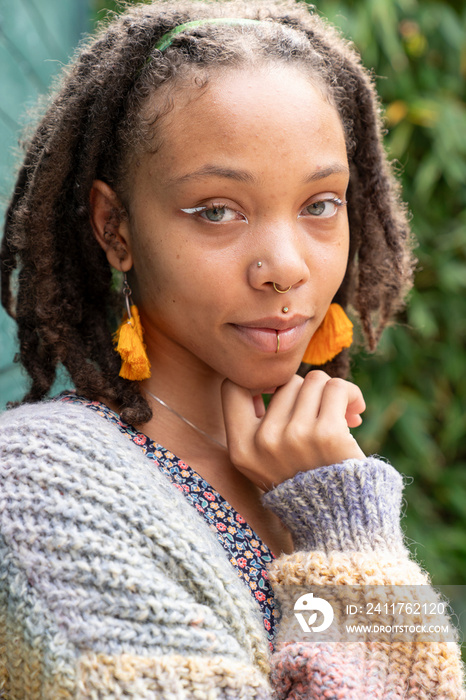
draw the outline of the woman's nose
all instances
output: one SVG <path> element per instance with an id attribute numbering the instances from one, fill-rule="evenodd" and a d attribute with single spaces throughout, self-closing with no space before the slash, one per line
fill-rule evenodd
<path id="1" fill-rule="evenodd" d="M 292 226 L 275 227 L 273 233 L 268 227 L 268 232 L 260 238 L 260 243 L 255 246 L 253 258 L 249 267 L 249 283 L 256 289 L 272 288 L 277 292 L 282 293 L 303 284 L 308 278 L 309 272 L 305 256 L 305 247 L 299 233 Z"/>

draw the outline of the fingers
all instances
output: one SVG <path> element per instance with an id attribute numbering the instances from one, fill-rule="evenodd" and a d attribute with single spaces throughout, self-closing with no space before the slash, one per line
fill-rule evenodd
<path id="1" fill-rule="evenodd" d="M 282 425 L 286 424 L 289 420 L 293 410 L 300 390 L 304 380 L 299 375 L 294 375 L 287 383 L 276 390 L 269 404 L 267 411 L 267 419 L 271 422 L 276 422 Z"/>
<path id="2" fill-rule="evenodd" d="M 299 471 L 337 463 L 349 458 L 364 459 L 364 454 L 348 429 L 361 423 L 360 413 L 365 410 L 365 403 L 361 392 L 358 387 L 342 379 L 331 378 L 324 372 L 315 369 L 303 378 L 294 375 L 287 383 L 276 390 L 265 413 L 261 397 L 253 397 L 250 391 L 227 380 L 222 383 L 222 401 L 230 458 L 235 467 L 262 488 L 267 489 L 293 476 Z"/>
<path id="3" fill-rule="evenodd" d="M 312 455 L 312 466 L 317 467 L 339 462 L 349 458 L 363 459 L 364 455 L 357 442 L 351 434 L 348 428 L 359 426 L 362 420 L 359 414 L 365 410 L 365 404 L 361 391 L 356 385 L 339 378 L 331 378 L 324 372 L 317 370 L 307 374 L 296 400 L 294 409 L 285 431 L 291 443 L 307 445 L 307 455 Z"/>
<path id="4" fill-rule="evenodd" d="M 263 398 L 261 394 L 253 396 L 253 400 L 255 411 L 256 417 L 258 418 L 262 418 L 265 414 L 266 411 Z"/>
<path id="5" fill-rule="evenodd" d="M 357 390 L 354 393 L 354 398 L 348 397 L 350 398 L 345 417 L 347 421 L 348 427 L 357 427 L 363 422 L 360 414 L 364 412 L 366 408 L 366 405 L 362 393 L 358 387 L 352 384 L 349 385 Z"/>
<path id="6" fill-rule="evenodd" d="M 344 416 L 348 427 L 356 427 L 361 424 L 362 420 L 359 414 L 365 410 L 365 404 L 360 388 L 349 382 L 336 378 L 330 380 L 326 385 L 322 396 L 319 417 L 325 420 L 335 420 L 335 416 Z"/>
<path id="7" fill-rule="evenodd" d="M 292 420 L 314 420 L 321 416 L 325 408 L 325 414 L 321 417 L 334 419 L 338 416 L 345 416 L 348 427 L 356 427 L 361 424 L 362 420 L 359 414 L 365 410 L 365 403 L 359 387 L 345 380 L 338 378 L 330 378 L 324 371 L 314 370 L 306 375 L 299 394 L 297 397 L 292 415 Z"/>
<path id="8" fill-rule="evenodd" d="M 322 438 L 327 439 L 327 446 L 322 445 L 322 454 L 332 454 L 335 460 L 342 461 L 348 458 L 364 459 L 364 454 L 349 430 L 350 427 L 357 427 L 362 421 L 359 413 L 365 409 L 365 403 L 360 389 L 356 385 L 341 379 L 335 378 L 329 380 L 323 389 L 318 419 L 319 426 L 318 433 Z"/>
<path id="9" fill-rule="evenodd" d="M 359 427 L 362 423 L 362 419 L 360 415 L 358 414 L 350 414 L 347 413 L 345 417 L 348 428 L 354 428 Z"/>
<path id="10" fill-rule="evenodd" d="M 299 394 L 296 399 L 292 416 L 293 422 L 298 422 L 302 421 L 307 422 L 313 421 L 318 417 L 323 393 L 326 386 L 331 379 L 328 374 L 320 370 L 315 370 L 308 373 L 303 380 Z"/>
<path id="11" fill-rule="evenodd" d="M 273 426 L 274 431 L 280 432 L 288 422 L 298 394 L 304 380 L 295 374 L 287 384 L 278 388 L 271 399 L 266 413 L 262 396 L 255 396 L 251 398 L 250 392 L 234 384 L 230 380 L 225 380 L 222 386 L 222 397 L 227 435 L 230 446 L 237 435 L 256 434 L 265 419 L 267 427 Z M 251 408 L 251 400 L 254 411 L 254 414 Z"/>
<path id="12" fill-rule="evenodd" d="M 226 379 L 222 384 L 221 391 L 222 402 L 225 426 L 228 444 L 230 449 L 235 447 L 240 440 L 246 444 L 252 440 L 261 418 L 257 416 L 257 401 L 252 396 L 250 391 Z"/>
<path id="13" fill-rule="evenodd" d="M 360 414 L 358 413 L 352 413 L 348 411 L 347 410 L 345 417 L 345 418 L 348 428 L 354 428 L 358 427 L 362 424 L 363 420 Z"/>

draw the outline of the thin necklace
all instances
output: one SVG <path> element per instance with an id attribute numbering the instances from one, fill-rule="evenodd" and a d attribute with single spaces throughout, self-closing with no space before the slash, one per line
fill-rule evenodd
<path id="1" fill-rule="evenodd" d="M 176 416 L 193 429 L 217 445 L 226 450 L 227 446 L 221 443 L 204 431 L 195 425 L 175 410 L 169 406 L 161 399 L 145 388 L 144 391 L 160 404 Z"/>

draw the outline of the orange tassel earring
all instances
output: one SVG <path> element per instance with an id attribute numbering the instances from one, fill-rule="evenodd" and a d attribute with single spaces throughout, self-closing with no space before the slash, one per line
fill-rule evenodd
<path id="1" fill-rule="evenodd" d="M 353 338 L 353 325 L 343 309 L 339 304 L 332 303 L 329 308 L 321 324 L 312 337 L 303 357 L 303 362 L 314 365 L 321 365 L 331 360 L 345 348 L 351 345 Z"/>
<path id="2" fill-rule="evenodd" d="M 124 378 L 134 381 L 139 381 L 151 377 L 150 364 L 143 341 L 143 330 L 141 324 L 138 310 L 135 304 L 130 304 L 131 292 L 125 272 L 124 277 L 123 292 L 125 296 L 127 313 L 122 323 L 117 330 L 114 337 L 116 348 L 122 359 L 122 364 L 119 375 Z"/>

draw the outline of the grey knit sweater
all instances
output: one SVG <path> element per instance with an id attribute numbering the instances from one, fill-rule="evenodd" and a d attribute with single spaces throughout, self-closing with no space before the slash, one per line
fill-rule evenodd
<path id="1" fill-rule="evenodd" d="M 26 406 L 4 413 L 0 419 L 0 697 L 9 700 L 52 700 L 68 698 L 130 698 L 174 700 L 232 698 L 463 698 L 461 665 L 457 645 L 443 642 L 394 644 L 335 641 L 318 643 L 297 626 L 293 612 L 296 590 L 320 583 L 356 584 L 427 583 L 425 574 L 409 558 L 403 544 L 399 523 L 402 479 L 390 465 L 376 459 L 356 460 L 299 474 L 265 495 L 264 503 L 281 517 L 293 535 L 297 551 L 274 560 L 268 572 L 283 613 L 274 654 L 270 654 L 258 610 L 246 586 L 239 580 L 218 540 L 198 513 L 131 441 L 103 418 L 81 406 L 53 402 Z"/>

